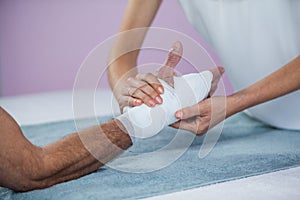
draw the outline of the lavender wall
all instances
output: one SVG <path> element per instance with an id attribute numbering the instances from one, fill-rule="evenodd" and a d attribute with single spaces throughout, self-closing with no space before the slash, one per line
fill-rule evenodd
<path id="1" fill-rule="evenodd" d="M 10 0 L 0 0 L 0 7 L 0 91 L 2 96 L 8 96 L 31 93 L 59 90 L 67 90 L 72 88 L 77 71 L 81 63 L 88 53 L 98 44 L 117 32 L 127 1 L 122 0 Z M 154 22 L 154 26 L 174 29 L 182 32 L 190 36 L 200 43 L 203 43 L 202 39 L 188 23 L 183 14 L 177 1 L 173 0 L 168 0 L 163 2 L 162 6 Z M 220 64 L 213 52 L 209 50 L 216 62 Z M 108 86 L 106 78 L 101 86 Z M 230 86 L 226 77 L 225 84 Z"/>

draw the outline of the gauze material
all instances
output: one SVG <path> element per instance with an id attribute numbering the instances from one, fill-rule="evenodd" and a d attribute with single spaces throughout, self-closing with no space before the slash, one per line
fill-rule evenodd
<path id="1" fill-rule="evenodd" d="M 165 90 L 164 94 L 160 95 L 163 99 L 163 103 L 154 107 L 149 107 L 144 104 L 140 106 L 136 107 L 127 107 L 124 114 L 123 114 L 116 118 L 121 122 L 126 129 L 131 138 L 146 138 L 151 137 L 161 131 L 164 127 L 179 120 L 175 116 L 175 112 L 180 109 L 186 107 L 191 106 L 202 100 L 207 97 L 210 90 L 213 76 L 210 71 L 205 71 L 201 73 L 194 73 L 185 75 L 181 77 L 174 77 L 174 89 L 170 86 L 164 81 L 159 79 Z"/>

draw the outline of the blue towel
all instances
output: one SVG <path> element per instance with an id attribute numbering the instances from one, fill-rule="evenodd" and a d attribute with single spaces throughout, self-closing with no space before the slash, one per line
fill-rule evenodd
<path id="1" fill-rule="evenodd" d="M 78 179 L 56 185 L 46 189 L 38 190 L 22 193 L 17 193 L 5 188 L 0 188 L 0 199 L 14 199 L 23 200 L 27 199 L 38 200 L 47 199 L 51 200 L 64 199 L 133 199 L 154 196 L 203 186 L 215 183 L 261 174 L 288 168 L 295 167 L 300 165 L 300 131 L 293 131 L 277 129 L 267 126 L 249 117 L 242 113 L 232 117 L 225 122 L 224 128 L 221 136 L 217 144 L 210 154 L 203 159 L 199 159 L 198 155 L 200 147 L 203 141 L 203 137 L 196 137 L 187 151 L 175 162 L 167 167 L 153 172 L 136 174 L 119 171 L 106 166 L 99 169 L 95 172 Z M 35 144 L 42 145 L 52 142 L 62 137 L 75 131 L 74 121 L 63 121 L 60 122 L 21 127 L 27 138 Z M 152 151 L 163 146 L 174 137 L 176 130 L 172 128 L 166 128 L 158 135 L 146 141 L 138 141 L 136 147 L 132 147 L 129 151 L 138 151 L 145 152 Z M 87 119 L 79 121 L 87 126 L 92 125 L 90 120 Z M 98 119 L 103 122 L 110 120 L 110 117 L 102 117 Z M 191 134 L 186 131 L 179 134 Z M 127 155 L 126 152 L 123 157 Z"/>

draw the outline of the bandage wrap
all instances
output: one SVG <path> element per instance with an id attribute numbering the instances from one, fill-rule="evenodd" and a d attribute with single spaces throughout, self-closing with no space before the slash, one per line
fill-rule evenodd
<path id="1" fill-rule="evenodd" d="M 164 94 L 161 95 L 163 99 L 163 103 L 152 108 L 147 106 L 144 104 L 140 106 L 136 107 L 127 107 L 126 112 L 118 117 L 117 118 L 123 125 L 126 129 L 131 138 L 146 138 L 151 137 L 161 131 L 164 127 L 179 120 L 175 116 L 175 112 L 180 109 L 186 107 L 191 106 L 202 100 L 207 97 L 210 90 L 213 76 L 210 71 L 205 71 L 201 73 L 194 73 L 185 75 L 181 77 L 174 77 L 174 89 L 162 80 L 159 80 L 163 86 L 165 90 Z"/>

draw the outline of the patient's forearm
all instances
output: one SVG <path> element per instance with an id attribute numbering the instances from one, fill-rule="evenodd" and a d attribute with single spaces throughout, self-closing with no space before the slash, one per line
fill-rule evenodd
<path id="1" fill-rule="evenodd" d="M 51 185 L 57 183 L 57 179 L 60 182 L 79 177 L 87 173 L 94 171 L 105 163 L 111 160 L 120 154 L 131 145 L 131 141 L 128 135 L 120 129 L 116 121 L 111 121 L 100 126 L 96 126 L 83 130 L 76 134 L 73 134 L 55 143 L 49 145 L 43 148 L 44 152 L 45 170 L 45 177 L 41 177 L 47 180 Z"/>
<path id="2" fill-rule="evenodd" d="M 229 116 L 245 109 L 273 99 L 289 93 L 294 91 L 300 89 L 300 56 L 299 56 L 281 68 L 260 81 L 232 95 L 228 97 L 227 104 L 228 104 L 227 109 L 227 115 Z"/>
<path id="3" fill-rule="evenodd" d="M 105 163 L 122 153 L 123 150 L 128 148 L 132 144 L 129 136 L 119 127 L 118 122 L 114 120 L 99 126 L 92 127 L 66 137 L 56 142 L 41 148 L 33 145 L 24 137 L 18 125 L 4 110 L 0 108 L 0 132 L 1 136 L 0 145 L 0 186 L 7 187 L 19 191 L 25 191 L 35 189 L 48 187 L 57 183 L 73 179 L 94 171 Z"/>

